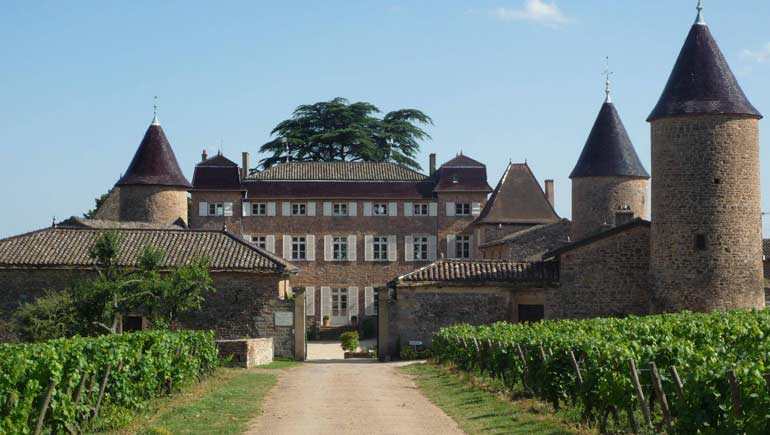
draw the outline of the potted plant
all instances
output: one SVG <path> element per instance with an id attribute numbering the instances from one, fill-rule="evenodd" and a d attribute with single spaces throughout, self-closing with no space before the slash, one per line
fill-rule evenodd
<path id="1" fill-rule="evenodd" d="M 345 351 L 345 358 L 353 357 L 354 354 L 358 348 L 359 344 L 359 333 L 351 331 L 350 332 L 346 332 L 340 335 L 340 341 L 342 349 Z"/>
<path id="2" fill-rule="evenodd" d="M 329 325 L 329 321 L 330 319 L 328 315 L 324 315 L 322 320 L 323 322 L 323 326 L 328 327 Z"/>

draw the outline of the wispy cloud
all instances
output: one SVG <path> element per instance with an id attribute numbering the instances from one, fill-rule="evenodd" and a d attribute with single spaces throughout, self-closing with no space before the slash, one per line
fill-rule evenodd
<path id="1" fill-rule="evenodd" d="M 510 8 L 502 7 L 496 8 L 491 11 L 495 18 L 505 21 L 528 21 L 553 27 L 557 27 L 565 24 L 571 20 L 569 19 L 554 2 L 548 2 L 545 0 L 526 0 L 526 3 L 520 8 Z"/>
<path id="2" fill-rule="evenodd" d="M 741 56 L 743 59 L 752 61 L 758 63 L 763 63 L 770 62 L 770 42 L 762 47 L 756 50 L 749 49 L 745 49 L 741 52 Z"/>

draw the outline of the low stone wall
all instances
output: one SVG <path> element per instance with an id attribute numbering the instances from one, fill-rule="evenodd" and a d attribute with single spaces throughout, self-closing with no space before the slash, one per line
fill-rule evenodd
<path id="1" fill-rule="evenodd" d="M 274 353 L 274 344 L 272 338 L 260 338 L 256 339 L 217 340 L 217 344 L 220 357 L 225 357 L 232 356 L 231 365 L 246 368 L 250 368 L 269 363 L 273 361 Z"/>

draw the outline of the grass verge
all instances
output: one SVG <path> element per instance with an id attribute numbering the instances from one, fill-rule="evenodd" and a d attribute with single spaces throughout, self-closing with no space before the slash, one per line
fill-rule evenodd
<path id="1" fill-rule="evenodd" d="M 289 359 L 274 359 L 272 362 L 264 365 L 258 366 L 255 368 L 262 369 L 285 369 L 294 367 L 303 363 L 300 361 L 296 361 Z"/>
<path id="2" fill-rule="evenodd" d="M 424 395 L 458 423 L 462 430 L 470 435 L 485 434 L 499 434 L 562 435 L 573 434 L 577 435 L 594 434 L 593 430 L 572 422 L 570 416 L 554 413 L 546 404 L 530 399 L 511 400 L 501 393 L 485 386 L 470 375 L 430 363 L 409 365 L 401 369 L 408 374 L 413 375 L 416 383 Z"/>

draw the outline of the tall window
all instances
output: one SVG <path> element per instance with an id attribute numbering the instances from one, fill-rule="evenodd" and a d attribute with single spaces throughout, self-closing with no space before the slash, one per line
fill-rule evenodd
<path id="1" fill-rule="evenodd" d="M 455 215 L 458 216 L 470 216 L 471 214 L 471 210 L 472 208 L 470 203 L 456 203 L 455 206 Z"/>
<path id="2" fill-rule="evenodd" d="M 456 257 L 460 259 L 471 259 L 471 235 L 458 235 L 455 240 L 456 246 Z"/>
<path id="3" fill-rule="evenodd" d="M 332 298 L 332 317 L 346 317 L 348 314 L 348 288 L 331 288 Z"/>
<path id="4" fill-rule="evenodd" d="M 333 260 L 344 261 L 348 259 L 348 245 L 346 237 L 333 237 L 332 249 L 333 251 Z"/>
<path id="5" fill-rule="evenodd" d="M 373 237 L 373 260 L 388 260 L 388 237 Z"/>
<path id="6" fill-rule="evenodd" d="M 265 203 L 253 203 L 251 204 L 252 208 L 252 215 L 255 216 L 266 216 L 267 214 L 267 204 Z"/>
<path id="7" fill-rule="evenodd" d="M 267 248 L 266 236 L 251 236 L 251 242 L 259 248 L 264 249 L 266 250 Z"/>
<path id="8" fill-rule="evenodd" d="M 292 257 L 293 260 L 302 260 L 306 259 L 306 237 L 292 237 L 291 247 Z"/>
<path id="9" fill-rule="evenodd" d="M 291 206 L 291 215 L 294 216 L 305 216 L 307 212 L 306 207 L 308 206 L 304 203 L 292 203 Z"/>
<path id="10" fill-rule="evenodd" d="M 417 236 L 413 238 L 413 250 L 414 260 L 428 260 L 428 237 L 421 236 Z"/>
<path id="11" fill-rule="evenodd" d="M 349 215 L 348 204 L 346 203 L 334 203 L 333 206 L 333 216 L 347 216 Z"/>
<path id="12" fill-rule="evenodd" d="M 427 216 L 429 213 L 429 208 L 428 204 L 422 203 L 417 203 L 413 205 L 413 215 L 416 216 Z"/>
<path id="13" fill-rule="evenodd" d="M 388 205 L 385 203 L 374 203 L 372 207 L 374 217 L 375 216 L 387 216 L 388 214 Z"/>
<path id="14" fill-rule="evenodd" d="M 208 204 L 209 208 L 209 216 L 224 216 L 224 204 L 222 203 L 210 203 Z"/>

